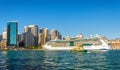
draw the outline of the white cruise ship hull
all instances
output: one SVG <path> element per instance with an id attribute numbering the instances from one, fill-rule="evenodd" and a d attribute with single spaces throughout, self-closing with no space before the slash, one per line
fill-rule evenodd
<path id="1" fill-rule="evenodd" d="M 61 47 L 53 47 L 50 45 L 46 45 L 45 44 L 44 49 L 49 50 L 71 50 L 74 49 L 72 48 L 76 46 L 71 46 Z"/>
<path id="2" fill-rule="evenodd" d="M 110 46 L 83 46 L 83 49 L 86 50 L 109 50 L 110 48 Z"/>

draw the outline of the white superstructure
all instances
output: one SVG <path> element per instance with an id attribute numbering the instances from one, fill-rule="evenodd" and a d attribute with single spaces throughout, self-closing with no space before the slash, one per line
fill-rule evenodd
<path id="1" fill-rule="evenodd" d="M 112 46 L 108 45 L 109 44 L 104 41 L 105 40 L 100 39 L 100 41 L 102 44 L 101 45 L 91 44 L 84 44 L 83 49 L 88 50 L 108 50 L 112 48 L 110 47 Z"/>
<path id="2" fill-rule="evenodd" d="M 47 43 L 43 48 L 47 50 L 72 50 L 72 48 L 76 47 L 74 46 L 74 42 L 73 41 L 71 42 L 72 41 L 59 40 L 54 40 L 47 42 Z"/>

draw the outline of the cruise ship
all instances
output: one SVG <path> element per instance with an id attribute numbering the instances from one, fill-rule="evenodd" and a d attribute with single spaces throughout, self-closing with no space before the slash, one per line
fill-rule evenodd
<path id="1" fill-rule="evenodd" d="M 102 39 L 74 39 L 70 40 L 52 40 L 48 42 L 47 43 L 43 48 L 49 50 L 71 50 L 75 48 L 76 47 L 82 47 L 79 45 L 82 45 L 83 50 L 109 50 L 110 48 L 111 47 L 107 44 L 109 43 L 107 43 Z"/>
<path id="2" fill-rule="evenodd" d="M 47 50 L 71 50 L 75 47 L 76 47 L 78 46 L 74 46 L 74 42 L 72 41 L 60 40 L 53 40 L 55 41 L 51 41 L 47 42 L 47 43 L 43 48 Z"/>
<path id="3" fill-rule="evenodd" d="M 99 45 L 94 43 L 92 44 L 84 44 L 83 46 L 84 50 L 107 50 L 111 49 L 111 46 L 107 44 L 109 43 L 107 43 L 102 39 L 100 39 L 101 44 L 99 44 Z"/>

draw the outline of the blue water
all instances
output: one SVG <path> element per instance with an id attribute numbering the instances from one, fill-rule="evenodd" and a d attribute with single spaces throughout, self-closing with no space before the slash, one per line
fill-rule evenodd
<path id="1" fill-rule="evenodd" d="M 77 70 L 120 70 L 120 51 L 115 50 L 107 51 L 91 51 L 87 53 L 83 53 L 79 52 L 80 53 L 76 52 L 78 53 L 67 51 L 39 51 L 35 50 L 37 51 L 29 50 L 25 50 L 21 51 L 0 51 L 0 70 L 71 70 L 69 69 L 74 70 L 74 69 Z"/>

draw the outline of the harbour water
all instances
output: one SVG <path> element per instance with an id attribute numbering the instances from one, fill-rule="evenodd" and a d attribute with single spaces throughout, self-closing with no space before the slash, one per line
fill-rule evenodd
<path id="1" fill-rule="evenodd" d="M 51 51 L 29 50 L 18 50 L 14 51 L 0 51 L 0 70 L 67 70 L 71 69 L 80 70 L 120 70 L 120 51 L 118 50 L 102 51 L 90 51 L 86 53 L 78 52 L 62 51 Z"/>

